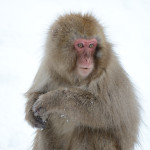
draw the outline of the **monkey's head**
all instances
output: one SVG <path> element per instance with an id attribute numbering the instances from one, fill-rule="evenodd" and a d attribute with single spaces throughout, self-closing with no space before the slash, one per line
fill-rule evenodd
<path id="1" fill-rule="evenodd" d="M 72 81 L 72 78 L 80 80 L 86 80 L 94 77 L 99 76 L 106 67 L 109 61 L 111 47 L 109 43 L 107 41 L 104 34 L 102 27 L 95 18 L 91 15 L 87 14 L 83 15 L 79 14 L 71 14 L 67 15 L 61 16 L 54 22 L 50 29 L 48 38 L 47 43 L 46 54 L 45 56 L 50 64 L 54 71 L 64 78 L 68 79 L 68 80 Z"/>

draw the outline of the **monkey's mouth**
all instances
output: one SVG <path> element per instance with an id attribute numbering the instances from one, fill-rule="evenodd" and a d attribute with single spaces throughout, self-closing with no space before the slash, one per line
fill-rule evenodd
<path id="1" fill-rule="evenodd" d="M 78 67 L 82 70 L 88 70 L 92 69 L 93 65 L 81 65 Z"/>
<path id="2" fill-rule="evenodd" d="M 80 67 L 80 70 L 87 72 L 93 69 L 90 67 Z"/>
<path id="3" fill-rule="evenodd" d="M 79 67 L 78 69 L 78 73 L 83 77 L 87 77 L 92 71 L 92 67 Z"/>
<path id="4" fill-rule="evenodd" d="M 85 68 L 81 67 L 80 69 L 84 69 L 87 70 L 91 68 Z"/>

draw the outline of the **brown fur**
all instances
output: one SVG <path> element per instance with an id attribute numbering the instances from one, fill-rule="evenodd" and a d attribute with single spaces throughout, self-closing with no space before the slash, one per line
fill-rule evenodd
<path id="1" fill-rule="evenodd" d="M 138 102 L 137 103 L 133 88 L 125 72 L 122 68 L 117 58 L 112 50 L 111 45 L 105 37 L 102 27 L 94 17 L 88 14 L 83 15 L 79 14 L 70 14 L 59 17 L 49 30 L 45 53 L 43 60 L 35 78 L 32 86 L 26 94 L 28 101 L 26 105 L 26 120 L 34 127 L 44 128 L 43 130 L 37 129 L 37 133 L 34 142 L 33 149 L 36 150 L 110 150 L 132 150 L 137 139 L 137 135 L 139 120 Z M 88 39 L 97 38 L 98 44 L 94 58 L 95 64 L 94 70 L 87 78 L 83 79 L 78 76 L 75 71 L 77 57 L 73 45 L 75 39 L 82 38 Z"/>

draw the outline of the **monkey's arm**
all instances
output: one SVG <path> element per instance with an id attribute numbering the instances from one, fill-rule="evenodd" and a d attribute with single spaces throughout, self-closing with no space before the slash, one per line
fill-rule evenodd
<path id="1" fill-rule="evenodd" d="M 113 116 L 111 108 L 111 103 L 108 107 L 108 103 L 105 103 L 105 99 L 99 99 L 101 98 L 95 96 L 89 92 L 79 89 L 67 88 L 69 89 L 61 89 L 49 92 L 39 97 L 39 98 L 35 103 L 33 106 L 33 111 L 35 116 L 40 116 L 38 117 L 42 118 L 43 122 L 46 121 L 46 120 L 51 113 L 56 113 L 61 115 L 67 118 L 66 120 L 74 123 L 75 126 L 80 125 L 82 125 L 97 128 L 104 127 L 102 128 L 107 128 L 111 127 L 113 120 Z"/>

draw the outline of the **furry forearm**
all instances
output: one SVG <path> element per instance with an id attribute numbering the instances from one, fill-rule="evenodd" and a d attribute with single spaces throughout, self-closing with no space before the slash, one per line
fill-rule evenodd
<path id="1" fill-rule="evenodd" d="M 49 92 L 41 96 L 40 96 L 38 101 L 35 105 L 34 111 L 36 111 L 40 106 L 40 108 L 44 108 L 46 112 L 45 111 L 46 115 L 48 115 L 52 113 L 55 113 L 65 115 L 67 116 L 68 120 L 72 121 L 76 124 L 74 125 L 83 125 L 91 127 L 99 128 L 102 127 L 109 128 L 110 123 L 112 125 L 110 122 L 113 119 L 109 119 L 111 115 L 110 113 L 109 115 L 109 106 L 105 107 L 105 105 L 101 105 L 101 99 L 100 99 L 89 92 L 78 89 L 71 88 L 63 89 L 64 88 Z M 104 111 L 103 111 L 105 108 L 105 114 Z M 108 110 L 108 111 L 106 110 L 107 108 Z"/>

